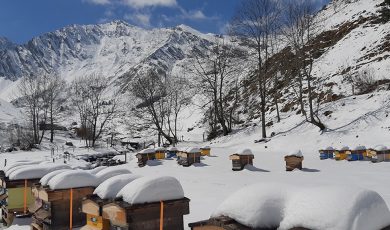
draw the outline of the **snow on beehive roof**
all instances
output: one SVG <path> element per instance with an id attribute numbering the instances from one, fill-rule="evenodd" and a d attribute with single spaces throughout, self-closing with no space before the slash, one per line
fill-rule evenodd
<path id="1" fill-rule="evenodd" d="M 383 145 L 382 145 L 378 145 L 374 147 L 374 150 L 379 151 L 385 151 L 389 149 L 385 146 Z"/>
<path id="2" fill-rule="evenodd" d="M 95 175 L 99 172 L 108 167 L 106 166 L 100 166 L 98 167 L 97 167 L 93 169 L 92 169 L 86 171 L 88 172 Z"/>
<path id="3" fill-rule="evenodd" d="M 96 173 L 96 176 L 99 182 L 101 183 L 109 178 L 110 178 L 117 175 L 132 173 L 131 172 L 129 169 L 125 168 L 129 166 L 120 165 L 118 166 L 116 166 L 108 167 Z"/>
<path id="4" fill-rule="evenodd" d="M 201 147 L 201 149 L 210 149 L 210 146 L 206 145 L 206 146 Z"/>
<path id="5" fill-rule="evenodd" d="M 230 217 L 247 226 L 255 228 L 269 228 L 290 229 L 298 226 L 310 229 L 345 229 L 358 230 L 381 229 L 386 226 L 390 225 L 390 212 L 384 200 L 378 193 L 373 191 L 351 186 L 325 186 L 307 187 L 277 184 L 256 184 L 244 188 L 233 194 L 220 205 L 212 215 L 214 217 L 223 215 Z"/>
<path id="6" fill-rule="evenodd" d="M 103 182 L 95 189 L 94 194 L 98 195 L 101 199 L 114 199 L 120 190 L 126 185 L 136 179 L 141 177 L 140 175 L 130 174 L 124 174 L 120 175 L 114 176 L 108 179 Z"/>
<path id="7" fill-rule="evenodd" d="M 155 151 L 163 151 L 167 150 L 163 147 L 159 147 L 155 148 Z"/>
<path id="8" fill-rule="evenodd" d="M 186 149 L 185 152 L 190 153 L 196 153 L 200 152 L 200 148 L 196 147 L 190 147 Z"/>
<path id="9" fill-rule="evenodd" d="M 3 171 L 4 171 L 6 176 L 9 176 L 9 174 L 18 169 L 29 166 L 33 165 L 37 165 L 42 162 L 38 161 L 34 161 L 36 162 L 30 161 L 24 161 L 22 162 L 16 162 L 13 164 L 5 167 Z"/>
<path id="10" fill-rule="evenodd" d="M 9 174 L 9 179 L 13 180 L 28 179 L 39 179 L 43 177 L 45 175 L 53 171 L 63 169 L 70 169 L 69 165 L 53 163 L 48 163 L 44 164 L 32 165 L 20 168 L 16 170 Z"/>
<path id="11" fill-rule="evenodd" d="M 40 183 L 44 186 L 46 186 L 48 183 L 50 179 L 59 174 L 66 171 L 73 170 L 71 169 L 59 169 L 61 170 L 56 170 L 49 173 L 44 176 L 40 179 Z"/>
<path id="12" fill-rule="evenodd" d="M 153 148 L 149 148 L 145 149 L 139 152 L 140 154 L 144 154 L 155 153 L 155 149 Z"/>
<path id="13" fill-rule="evenodd" d="M 58 174 L 51 178 L 48 183 L 49 187 L 54 190 L 57 189 L 80 188 L 78 187 L 96 187 L 98 184 L 98 179 L 96 176 L 89 173 L 84 170 L 70 170 Z"/>
<path id="14" fill-rule="evenodd" d="M 122 197 L 124 201 L 130 204 L 135 204 L 157 202 L 163 200 L 172 200 L 184 198 L 184 192 L 182 187 L 180 183 L 176 178 L 168 176 L 149 176 L 147 177 L 142 177 L 131 182 L 121 189 L 118 193 L 117 197 Z"/>
<path id="15" fill-rule="evenodd" d="M 253 151 L 252 153 L 251 149 L 244 149 L 240 151 L 239 150 L 239 154 L 244 155 L 253 155 Z"/>
<path id="16" fill-rule="evenodd" d="M 331 146 L 329 146 L 324 149 L 326 150 L 333 150 L 335 149 Z"/>
<path id="17" fill-rule="evenodd" d="M 354 150 L 366 150 L 366 146 L 360 145 L 359 145 L 355 147 Z"/>
<path id="18" fill-rule="evenodd" d="M 287 153 L 287 156 L 292 156 L 303 157 L 302 151 L 300 150 L 295 150 L 291 151 L 288 155 Z"/>
<path id="19" fill-rule="evenodd" d="M 339 150 L 349 150 L 350 148 L 348 146 L 344 146 Z"/>
<path id="20" fill-rule="evenodd" d="M 166 150 L 171 151 L 178 151 L 180 150 L 176 147 L 170 147 Z"/>

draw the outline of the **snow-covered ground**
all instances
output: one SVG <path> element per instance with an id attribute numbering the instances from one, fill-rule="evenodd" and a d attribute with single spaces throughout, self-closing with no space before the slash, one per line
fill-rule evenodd
<path id="1" fill-rule="evenodd" d="M 276 182 L 288 185 L 297 185 L 302 187 L 333 186 L 355 186 L 365 189 L 370 189 L 380 194 L 390 207 L 390 188 L 388 184 L 388 176 L 390 172 L 390 162 L 374 163 L 365 161 L 357 162 L 326 160 L 320 160 L 318 150 L 330 146 L 337 148 L 347 145 L 353 148 L 359 145 L 374 147 L 379 144 L 390 146 L 390 131 L 386 126 L 390 121 L 387 115 L 389 109 L 387 103 L 389 95 L 387 92 L 371 94 L 347 98 L 331 104 L 325 105 L 322 112 L 328 110 L 334 111 L 331 117 L 327 117 L 324 121 L 329 127 L 329 131 L 321 134 L 317 128 L 307 123 L 302 123 L 302 117 L 294 114 L 287 114 L 280 124 L 276 124 L 269 132 L 277 133 L 269 142 L 256 145 L 253 141 L 260 138 L 260 127 L 252 127 L 241 130 L 230 136 L 217 139 L 211 143 L 191 142 L 180 143 L 184 146 L 202 146 L 206 144 L 212 145 L 211 157 L 204 157 L 201 164 L 186 168 L 178 165 L 175 160 L 169 159 L 153 162 L 143 168 L 139 168 L 134 153 L 128 155 L 129 163 L 125 166 L 134 174 L 145 176 L 172 176 L 178 179 L 183 187 L 185 196 L 191 199 L 190 206 L 190 214 L 185 217 L 185 224 L 209 218 L 218 206 L 233 193 L 246 186 L 258 183 L 265 185 Z M 254 166 L 238 172 L 231 171 L 232 164 L 229 160 L 229 155 L 237 152 L 250 147 L 254 155 Z M 50 159 L 50 150 L 28 152 L 4 153 L 0 155 L 0 165 L 6 159 L 10 161 L 26 159 L 37 160 Z M 285 172 L 284 156 L 297 148 L 303 151 L 304 158 L 302 171 Z M 93 154 L 92 150 L 77 148 L 73 151 L 75 155 L 88 153 Z M 79 164 L 80 162 L 74 159 L 70 164 Z M 78 140 L 73 142 L 78 144 Z"/>

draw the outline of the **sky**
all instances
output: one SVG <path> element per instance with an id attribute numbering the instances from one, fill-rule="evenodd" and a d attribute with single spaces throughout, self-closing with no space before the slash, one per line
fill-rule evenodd
<path id="1" fill-rule="evenodd" d="M 181 24 L 185 24 L 205 33 L 223 33 L 226 26 L 233 16 L 236 8 L 239 4 L 240 0 L 0 0 L 0 36 L 5 37 L 14 42 L 21 44 L 26 42 L 34 37 L 47 32 L 53 31 L 72 24 L 95 24 L 109 22 L 115 20 L 123 20 L 131 24 L 146 28 L 171 27 Z M 312 0 L 320 7 L 327 3 L 330 0 Z"/>

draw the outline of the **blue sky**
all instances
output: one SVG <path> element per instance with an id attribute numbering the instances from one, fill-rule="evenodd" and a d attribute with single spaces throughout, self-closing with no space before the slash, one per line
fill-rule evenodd
<path id="1" fill-rule="evenodd" d="M 33 37 L 43 33 L 55 30 L 71 24 L 94 24 L 107 22 L 118 19 L 127 21 L 132 24 L 147 28 L 174 26 L 180 24 L 186 24 L 202 32 L 221 33 L 227 22 L 231 19 L 240 0 L 0 0 L 0 36 L 6 37 L 12 41 L 18 43 L 25 43 Z M 315 0 L 320 7 L 330 0 Z"/>

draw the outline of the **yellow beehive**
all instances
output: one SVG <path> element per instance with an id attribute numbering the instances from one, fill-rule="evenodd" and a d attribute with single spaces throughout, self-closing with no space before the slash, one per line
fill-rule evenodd
<path id="1" fill-rule="evenodd" d="M 346 160 L 349 154 L 351 154 L 349 148 L 350 147 L 345 146 L 340 149 L 341 150 L 336 150 L 334 153 L 334 159 L 337 160 Z"/>
<path id="2" fill-rule="evenodd" d="M 156 148 L 155 151 L 155 155 L 156 159 L 165 159 L 165 155 L 166 149 L 162 147 L 158 147 L 160 148 Z"/>
<path id="3" fill-rule="evenodd" d="M 104 218 L 101 216 L 96 216 L 89 214 L 87 214 L 87 222 L 86 226 L 82 227 L 81 230 L 93 230 L 91 229 L 98 230 L 109 230 L 110 228 L 110 221 L 106 219 L 102 219 Z"/>
<path id="4" fill-rule="evenodd" d="M 205 146 L 205 147 L 200 148 L 201 154 L 201 156 L 210 156 L 211 148 L 209 146 Z"/>

